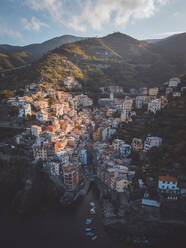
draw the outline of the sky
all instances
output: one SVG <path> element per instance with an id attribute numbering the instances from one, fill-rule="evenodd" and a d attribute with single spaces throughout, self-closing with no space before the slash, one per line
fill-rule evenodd
<path id="1" fill-rule="evenodd" d="M 40 43 L 55 37 L 69 34 L 84 37 L 101 37 L 114 32 L 119 32 L 127 34 L 139 40 L 148 39 L 155 39 L 164 38 L 171 35 L 179 33 L 186 32 L 186 0 L 0 0 L 0 44 L 23 45 L 34 43 Z"/>

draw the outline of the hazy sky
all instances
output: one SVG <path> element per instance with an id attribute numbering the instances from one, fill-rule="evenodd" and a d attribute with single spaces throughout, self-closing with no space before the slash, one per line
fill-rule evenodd
<path id="1" fill-rule="evenodd" d="M 161 38 L 177 33 L 186 31 L 186 0 L 0 0 L 0 44 L 4 44 L 23 45 L 31 43 L 43 42 L 54 37 L 66 34 L 70 34 L 82 36 L 103 36 L 116 31 L 128 34 L 138 39 Z"/>

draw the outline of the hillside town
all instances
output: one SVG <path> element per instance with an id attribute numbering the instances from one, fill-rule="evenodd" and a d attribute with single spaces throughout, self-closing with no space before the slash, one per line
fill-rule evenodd
<path id="1" fill-rule="evenodd" d="M 145 207 L 159 208 L 162 200 L 175 200 L 186 195 L 186 189 L 184 184 L 181 188 L 177 177 L 169 175 L 169 171 L 163 175 L 159 175 L 158 177 L 136 178 L 136 168 L 141 165 L 134 163 L 132 154 L 136 153 L 140 156 L 138 163 L 149 165 L 145 154 L 153 148 L 160 147 L 164 141 L 161 137 L 154 137 L 147 133 L 145 138 L 137 137 L 133 137 L 130 143 L 118 138 L 114 138 L 119 127 L 126 123 L 129 124 L 134 121 L 138 111 L 141 111 L 151 118 L 168 105 L 168 98 L 171 93 L 173 98 L 181 97 L 186 87 L 178 88 L 181 82 L 179 78 L 173 78 L 163 85 L 162 89 L 157 88 L 148 88 L 132 89 L 128 92 L 124 92 L 123 88 L 119 86 L 112 86 L 105 88 L 99 88 L 103 95 L 108 94 L 108 98 L 99 97 L 98 103 L 94 104 L 92 99 L 85 94 L 78 94 L 56 90 L 51 87 L 44 89 L 35 83 L 26 86 L 23 96 L 15 96 L 8 99 L 8 104 L 17 109 L 17 124 L 24 127 L 25 121 L 29 122 L 30 126 L 25 128 L 24 132 L 15 136 L 15 146 L 24 145 L 26 153 L 32 160 L 34 164 L 41 163 L 43 169 L 50 177 L 55 184 L 63 188 L 67 192 L 73 193 L 73 197 L 83 191 L 83 187 L 88 188 L 87 184 L 94 180 L 98 181 L 99 187 L 103 195 L 123 195 L 125 199 L 124 204 L 128 203 L 130 196 L 134 190 L 134 178 L 138 183 L 138 191 L 144 193 L 141 198 L 141 205 Z M 64 81 L 64 86 L 69 89 L 76 88 L 81 89 L 81 85 L 73 78 L 68 77 Z M 151 197 L 150 192 L 152 184 L 156 192 L 155 197 Z M 123 97 L 114 97 L 119 94 Z"/>

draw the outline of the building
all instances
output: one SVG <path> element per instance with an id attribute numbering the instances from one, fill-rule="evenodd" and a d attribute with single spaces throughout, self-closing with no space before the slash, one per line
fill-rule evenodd
<path id="1" fill-rule="evenodd" d="M 119 149 L 120 151 L 120 158 L 127 158 L 131 153 L 131 146 L 127 144 L 121 144 Z"/>
<path id="2" fill-rule="evenodd" d="M 80 180 L 81 170 L 79 166 L 75 166 L 71 165 L 72 166 L 64 167 L 63 170 L 63 180 L 64 184 L 68 189 L 73 190 L 78 184 Z"/>
<path id="3" fill-rule="evenodd" d="M 40 111 L 36 113 L 36 119 L 40 121 L 41 122 L 49 121 L 48 120 L 48 113 L 45 111 Z"/>
<path id="4" fill-rule="evenodd" d="M 156 100 L 152 100 L 149 104 L 148 102 L 148 111 L 153 113 L 156 114 L 157 112 L 161 110 L 161 99 L 154 99 Z"/>
<path id="5" fill-rule="evenodd" d="M 107 127 L 103 127 L 102 130 L 101 134 L 102 140 L 103 141 L 105 141 L 109 138 L 114 134 L 116 133 L 116 129 L 115 128 Z"/>
<path id="6" fill-rule="evenodd" d="M 79 158 L 80 162 L 84 165 L 87 165 L 87 150 L 85 149 L 81 149 L 79 152 Z"/>
<path id="7" fill-rule="evenodd" d="M 159 147 L 162 143 L 162 138 L 158 137 L 147 137 L 144 143 L 144 150 L 145 152 L 149 150 L 154 147 Z"/>
<path id="8" fill-rule="evenodd" d="M 142 109 L 143 107 L 144 97 L 142 96 L 137 96 L 136 99 L 135 105 L 136 109 Z"/>
<path id="9" fill-rule="evenodd" d="M 166 97 L 167 96 L 173 92 L 173 88 L 169 87 L 167 87 L 166 90 L 165 95 L 166 93 Z"/>
<path id="10" fill-rule="evenodd" d="M 32 147 L 33 151 L 33 155 L 35 160 L 46 160 L 53 157 L 56 153 L 60 151 L 60 142 L 47 142 L 40 138 L 41 139 L 37 139 L 35 143 Z"/>
<path id="11" fill-rule="evenodd" d="M 171 87 L 172 87 L 176 88 L 181 82 L 181 80 L 179 78 L 175 77 L 176 78 L 171 78 L 169 81 L 169 82 L 168 86 Z"/>
<path id="12" fill-rule="evenodd" d="M 116 191 L 119 193 L 125 192 L 128 188 L 129 184 L 129 182 L 127 178 L 122 176 L 119 176 L 116 181 Z"/>
<path id="13" fill-rule="evenodd" d="M 181 92 L 177 91 L 175 92 L 173 92 L 173 97 L 181 97 Z"/>
<path id="14" fill-rule="evenodd" d="M 131 113 L 133 104 L 133 100 L 129 97 L 125 97 L 124 104 L 123 102 L 123 107 L 121 113 L 121 121 L 123 122 L 127 122 L 132 121 L 131 117 Z"/>
<path id="15" fill-rule="evenodd" d="M 143 141 L 142 140 L 137 138 L 133 138 L 131 145 L 133 150 L 138 151 L 143 149 Z"/>
<path id="16" fill-rule="evenodd" d="M 42 128 L 41 127 L 36 125 L 32 125 L 31 128 L 31 134 L 36 137 L 39 138 L 39 137 L 42 132 Z"/>
<path id="17" fill-rule="evenodd" d="M 19 110 L 19 116 L 18 114 L 19 118 L 22 118 L 27 116 L 31 116 L 32 115 L 31 106 L 30 104 L 24 104 Z"/>
<path id="18" fill-rule="evenodd" d="M 159 91 L 160 90 L 156 87 L 154 88 L 149 88 L 149 95 L 152 96 L 157 96 Z"/>
<path id="19" fill-rule="evenodd" d="M 140 95 L 148 95 L 148 88 L 144 87 L 145 88 L 140 88 L 139 91 L 140 91 Z"/>
<path id="20" fill-rule="evenodd" d="M 179 190 L 177 178 L 168 176 L 159 176 L 158 185 L 158 189 L 161 191 L 169 192 L 170 191 L 177 191 Z"/>

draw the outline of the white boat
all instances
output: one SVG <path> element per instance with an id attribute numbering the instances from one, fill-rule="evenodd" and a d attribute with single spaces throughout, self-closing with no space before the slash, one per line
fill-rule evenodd
<path id="1" fill-rule="evenodd" d="M 96 212 L 94 208 L 93 207 L 90 211 L 90 214 L 95 214 Z"/>
<path id="2" fill-rule="evenodd" d="M 92 219 L 88 219 L 90 218 L 86 219 L 85 225 L 86 224 L 88 225 L 92 223 Z"/>
<path id="3" fill-rule="evenodd" d="M 90 202 L 90 206 L 93 207 L 95 207 L 95 203 L 94 202 Z"/>
<path id="4" fill-rule="evenodd" d="M 96 234 L 93 238 L 92 236 L 92 240 L 96 240 L 97 239 L 97 235 Z"/>

